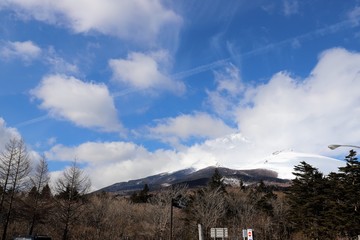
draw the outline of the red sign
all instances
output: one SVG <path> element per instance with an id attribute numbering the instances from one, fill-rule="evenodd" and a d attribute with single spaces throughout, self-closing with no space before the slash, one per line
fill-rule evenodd
<path id="1" fill-rule="evenodd" d="M 250 240 L 254 240 L 253 239 L 252 229 L 247 229 L 247 234 L 248 238 L 246 239 Z"/>

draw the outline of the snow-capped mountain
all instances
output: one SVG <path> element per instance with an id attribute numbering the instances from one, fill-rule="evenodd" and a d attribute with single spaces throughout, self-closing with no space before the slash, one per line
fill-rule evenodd
<path id="1" fill-rule="evenodd" d="M 122 182 L 114 184 L 99 190 L 101 192 L 111 192 L 121 194 L 127 194 L 134 191 L 138 191 L 143 189 L 145 184 L 149 185 L 150 190 L 157 190 L 163 187 L 167 187 L 173 185 L 186 185 L 190 188 L 205 186 L 207 185 L 215 170 L 216 167 L 220 173 L 224 178 L 224 183 L 230 185 L 238 185 L 239 187 L 240 180 L 246 185 L 259 182 L 261 180 L 268 183 L 281 185 L 286 183 L 290 180 L 276 178 L 277 173 L 270 170 L 261 169 L 245 170 L 238 170 L 213 166 L 199 170 L 187 169 L 171 173 L 163 173 L 135 180 L 131 180 L 127 182 Z"/>
<path id="2" fill-rule="evenodd" d="M 279 178 L 292 178 L 292 173 L 294 166 L 299 164 L 301 161 L 305 161 L 318 169 L 325 174 L 338 171 L 338 167 L 344 166 L 345 162 L 334 158 L 326 157 L 321 155 L 294 151 L 290 149 L 278 151 L 274 151 L 274 144 L 257 144 L 243 136 L 240 132 L 236 134 L 230 134 L 224 137 L 208 140 L 201 144 L 189 148 L 181 160 L 183 168 L 191 167 L 199 170 L 211 166 L 219 166 L 234 169 L 269 169 L 277 172 Z M 325 150 L 321 150 L 326 153 L 326 146 L 324 146 Z"/>
<path id="3" fill-rule="evenodd" d="M 170 173 L 163 173 L 139 179 L 116 183 L 107 187 L 101 189 L 98 191 L 113 192 L 124 194 L 143 189 L 144 185 L 147 184 L 151 190 L 154 190 L 169 186 L 176 184 L 185 184 L 191 187 L 205 186 L 213 174 L 215 168 L 218 168 L 220 173 L 224 178 L 225 183 L 235 185 L 241 181 L 246 184 L 250 184 L 258 182 L 262 180 L 271 184 L 281 185 L 288 182 L 295 176 L 291 173 L 294 171 L 294 166 L 304 161 L 318 169 L 325 175 L 331 172 L 337 172 L 339 167 L 344 166 L 346 162 L 335 159 L 318 155 L 295 152 L 290 150 L 275 152 L 271 155 L 248 166 L 244 165 L 241 170 L 217 166 L 212 166 L 201 169 L 190 168 Z"/>
<path id="4" fill-rule="evenodd" d="M 304 153 L 296 152 L 289 150 L 279 151 L 275 152 L 271 155 L 262 160 L 255 162 L 252 168 L 259 168 L 272 170 L 278 173 L 279 178 L 287 179 L 291 179 L 295 176 L 292 173 L 295 165 L 297 165 L 302 161 L 304 161 L 316 168 L 321 172 L 326 175 L 332 172 L 337 172 L 339 167 L 345 166 L 345 161 L 319 155 L 313 154 Z"/>

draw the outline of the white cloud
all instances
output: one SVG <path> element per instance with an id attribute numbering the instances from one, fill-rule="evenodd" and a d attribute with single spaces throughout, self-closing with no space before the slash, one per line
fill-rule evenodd
<path id="1" fill-rule="evenodd" d="M 300 154 L 296 152 L 308 152 L 330 156 L 346 153 L 348 149 L 332 151 L 327 148 L 330 143 L 355 144 L 360 143 L 360 131 L 358 119 L 360 119 L 360 54 L 349 52 L 343 49 L 331 49 L 320 55 L 318 63 L 309 76 L 304 79 L 294 78 L 289 74 L 282 72 L 275 74 L 268 83 L 242 89 L 243 94 L 234 102 L 238 124 L 241 132 L 226 134 L 227 130 L 221 122 L 203 113 L 199 113 L 166 119 L 152 130 L 165 137 L 172 136 L 183 140 L 192 136 L 205 136 L 209 139 L 200 144 L 181 149 L 181 151 L 159 150 L 151 152 L 141 146 L 132 143 L 120 142 L 89 142 L 73 147 L 58 145 L 54 146 L 47 154 L 51 160 L 66 160 L 71 161 L 76 157 L 82 162 L 87 164 L 87 170 L 95 187 L 99 188 L 118 182 L 147 176 L 158 173 L 178 170 L 190 167 L 201 168 L 217 164 L 221 166 L 240 169 L 247 169 L 263 167 L 269 167 L 274 170 L 280 170 L 280 177 L 288 177 L 294 166 L 302 160 L 308 161 L 316 167 L 321 167 L 320 171 L 336 170 L 343 162 L 310 154 Z M 235 88 L 219 84 L 219 89 L 233 89 Z M 224 127 L 224 133 L 215 130 Z M 294 149 L 285 151 L 278 151 L 284 149 Z M 189 126 L 190 121 L 194 126 Z"/>
<path id="2" fill-rule="evenodd" d="M 42 51 L 40 47 L 39 47 L 31 41 L 27 41 L 21 42 L 16 41 L 14 42 L 7 42 L 3 43 L 4 45 L 0 50 L 0 56 L 6 59 L 19 58 L 24 61 L 26 62 L 30 62 L 32 60 L 37 58 L 41 55 Z"/>
<path id="3" fill-rule="evenodd" d="M 124 39 L 141 41 L 145 43 L 149 42 L 153 43 L 160 31 L 169 25 L 173 28 L 179 28 L 182 21 L 180 17 L 174 12 L 166 8 L 162 5 L 160 0 L 124 0 L 120 1 L 116 0 L 79 0 L 75 1 L 71 0 L 54 1 L 44 0 L 14 0 L 8 2 L 4 5 L 15 10 L 21 18 L 32 18 L 50 24 L 64 26 L 77 33 L 85 33 L 95 31 L 103 34 L 116 36 Z"/>
<path id="4" fill-rule="evenodd" d="M 212 91 L 207 89 L 207 93 L 208 97 L 207 100 L 207 104 L 220 116 L 225 117 L 229 117 L 234 118 L 234 108 L 241 96 L 245 88 L 241 80 L 240 73 L 239 69 L 232 64 L 228 64 L 223 71 L 218 71 L 214 72 L 216 87 L 216 89 Z"/>
<path id="5" fill-rule="evenodd" d="M 303 80 L 292 77 L 288 74 L 283 72 L 274 75 L 268 83 L 246 89 L 245 95 L 237 109 L 237 119 L 240 131 L 260 148 L 276 149 L 295 148 L 300 151 L 320 153 L 326 151 L 327 145 L 335 142 L 346 143 L 359 143 L 360 130 L 357 119 L 360 119 L 360 74 L 360 54 L 349 52 L 343 49 L 331 49 L 322 54 L 317 65 L 309 77 Z"/>
<path id="6" fill-rule="evenodd" d="M 175 170 L 186 165 L 181 166 L 181 165 L 175 152 L 162 150 L 151 152 L 142 147 L 132 143 L 122 142 L 88 142 L 75 147 L 68 147 L 60 145 L 56 145 L 45 154 L 49 160 L 68 161 L 72 161 L 76 158 L 79 163 L 87 163 L 86 171 L 92 179 L 93 187 L 97 189 L 117 182 L 146 176 L 159 173 L 164 171 Z"/>
<path id="7" fill-rule="evenodd" d="M 220 119 L 214 117 L 206 113 L 197 112 L 191 115 L 181 115 L 174 118 L 170 118 L 159 120 L 157 125 L 155 127 L 149 128 L 150 135 L 155 138 L 158 138 L 165 142 L 175 145 L 188 140 L 191 138 L 202 138 L 200 139 L 214 138 L 228 134 L 235 130 L 228 126 Z"/>
<path id="8" fill-rule="evenodd" d="M 21 138 L 21 136 L 17 129 L 9 127 L 6 126 L 6 123 L 4 119 L 0 117 L 0 152 L 4 147 L 6 143 L 8 143 L 9 140 L 13 138 L 17 138 L 17 139 Z"/>
<path id="9" fill-rule="evenodd" d="M 140 90 L 150 90 L 154 89 L 167 90 L 180 94 L 185 91 L 185 85 L 181 82 L 176 81 L 172 79 L 165 73 L 167 65 L 169 64 L 169 56 L 167 52 L 163 51 L 157 51 L 159 52 L 154 52 L 147 55 L 142 53 L 137 52 L 133 52 L 128 55 L 127 59 L 113 59 L 109 60 L 109 64 L 113 72 L 113 80 L 117 82 L 125 84 Z"/>
<path id="10" fill-rule="evenodd" d="M 44 78 L 38 87 L 32 90 L 31 89 L 31 94 L 38 99 L 41 100 L 40 108 L 48 110 L 51 116 L 68 120 L 79 126 L 89 128 L 95 128 L 104 131 L 119 131 L 121 126 L 117 119 L 117 112 L 112 98 L 107 88 L 104 84 L 87 83 L 72 77 L 61 75 L 51 75 Z"/>
<path id="11" fill-rule="evenodd" d="M 165 172 L 171 172 L 192 167 L 196 169 L 201 169 L 210 166 L 219 166 L 228 167 L 236 169 L 249 169 L 264 168 L 278 171 L 280 177 L 285 178 L 289 178 L 293 169 L 300 161 L 305 160 L 326 173 L 337 170 L 337 167 L 342 166 L 344 162 L 319 156 L 287 151 L 278 152 L 274 154 L 263 149 L 259 149 L 256 145 L 250 142 L 240 134 L 236 133 L 206 141 L 201 144 L 197 144 L 189 148 L 185 148 L 180 152 L 169 150 L 159 150 L 152 152 L 144 148 L 133 143 L 125 142 L 89 142 L 73 147 L 68 147 L 60 145 L 56 145 L 46 153 L 46 157 L 51 161 L 72 161 L 76 158 L 79 163 L 86 164 L 85 170 L 90 177 L 93 185 L 94 190 L 116 183 L 144 177 Z"/>

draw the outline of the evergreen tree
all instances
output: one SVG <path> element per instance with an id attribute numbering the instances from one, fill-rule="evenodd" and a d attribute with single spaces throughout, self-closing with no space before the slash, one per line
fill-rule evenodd
<path id="1" fill-rule="evenodd" d="M 331 172 L 325 179 L 323 187 L 324 193 L 326 197 L 325 204 L 326 208 L 324 214 L 324 225 L 328 233 L 333 236 L 341 236 L 344 231 L 344 227 L 343 222 L 346 221 L 347 217 L 342 210 L 344 206 L 342 199 L 343 191 L 341 183 L 339 173 L 335 173 Z"/>
<path id="2" fill-rule="evenodd" d="M 263 180 L 261 180 L 255 190 L 253 194 L 255 204 L 256 208 L 262 212 L 266 213 L 269 217 L 273 215 L 273 207 L 272 203 L 277 197 L 273 192 L 270 186 L 266 186 Z"/>
<path id="3" fill-rule="evenodd" d="M 360 234 L 360 198 L 359 200 L 360 192 L 360 163 L 356 156 L 356 151 L 351 150 L 348 156 L 345 157 L 346 165 L 345 167 L 339 167 L 339 173 L 340 187 L 342 191 L 339 197 L 339 201 L 341 204 L 341 208 L 343 219 L 342 223 L 343 229 L 344 234 L 350 237 L 354 237 Z"/>
<path id="4" fill-rule="evenodd" d="M 51 189 L 50 188 L 48 184 L 46 184 L 43 188 L 41 192 L 41 198 L 44 199 L 51 199 L 52 197 Z"/>
<path id="5" fill-rule="evenodd" d="M 131 195 L 130 200 L 134 203 L 147 203 L 151 197 L 151 195 L 149 193 L 149 189 L 148 184 L 145 184 L 143 189 L 139 192 L 135 192 Z"/>
<path id="6" fill-rule="evenodd" d="M 220 173 L 218 168 L 215 168 L 214 173 L 211 178 L 208 184 L 210 190 L 220 190 L 221 192 L 225 192 L 225 186 L 223 177 Z"/>
<path id="7" fill-rule="evenodd" d="M 295 231 L 302 232 L 308 237 L 312 239 L 328 239 L 325 223 L 326 203 L 326 196 L 325 189 L 323 188 L 325 181 L 322 174 L 315 168 L 303 161 L 299 165 L 295 166 L 293 174 L 297 177 L 292 182 L 288 192 L 288 196 L 290 208 L 288 216 L 291 224 Z"/>

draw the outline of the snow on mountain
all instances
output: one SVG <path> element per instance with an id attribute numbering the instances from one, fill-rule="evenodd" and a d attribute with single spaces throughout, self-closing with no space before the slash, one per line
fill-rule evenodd
<path id="1" fill-rule="evenodd" d="M 156 175 L 150 176 L 140 179 L 132 180 L 125 182 L 120 182 L 101 189 L 101 191 L 114 192 L 125 194 L 134 191 L 141 190 L 145 183 L 153 190 L 170 186 L 174 184 L 185 183 L 189 186 L 193 187 L 206 185 L 208 181 L 213 173 L 215 168 L 219 168 L 220 173 L 224 176 L 224 183 L 238 186 L 242 180 L 245 185 L 253 183 L 260 180 L 264 180 L 272 182 L 283 183 L 284 179 L 293 179 L 294 166 L 299 164 L 302 160 L 316 168 L 325 175 L 331 172 L 337 172 L 338 168 L 345 165 L 345 161 L 343 161 L 319 155 L 295 152 L 290 150 L 285 151 L 278 151 L 263 159 L 246 164 L 242 163 L 242 168 L 229 168 L 217 165 L 195 170 L 194 168 L 185 169 L 169 173 L 160 173 Z"/>
<path id="2" fill-rule="evenodd" d="M 293 175 L 294 167 L 304 161 L 316 168 L 321 172 L 326 175 L 331 172 L 337 172 L 339 167 L 345 166 L 345 161 L 335 159 L 317 154 L 304 153 L 291 150 L 274 151 L 274 147 L 270 144 L 259 145 L 253 142 L 239 133 L 237 134 L 230 134 L 226 136 L 206 141 L 200 144 L 196 144 L 180 152 L 169 155 L 168 162 L 159 166 L 154 165 L 154 170 L 148 175 L 144 174 L 141 179 L 136 180 L 122 179 L 117 183 L 110 186 L 110 189 L 129 189 L 133 190 L 142 188 L 145 183 L 158 186 L 168 186 L 175 183 L 180 179 L 187 177 L 195 172 L 201 173 L 201 170 L 211 167 L 225 168 L 234 171 L 241 171 L 241 178 L 246 178 L 249 171 L 243 171 L 241 170 L 257 170 L 258 173 L 261 169 L 273 171 L 272 178 L 293 179 Z M 237 177 L 233 178 L 230 173 L 226 173 L 229 177 L 228 182 L 234 182 Z M 198 178 L 189 182 L 192 184 L 198 184 L 198 179 L 205 179 L 203 178 Z"/>
<path id="3" fill-rule="evenodd" d="M 321 172 L 326 175 L 332 172 L 337 172 L 339 167 L 345 166 L 346 162 L 341 160 L 314 154 L 301 153 L 289 150 L 285 151 L 279 151 L 274 153 L 270 156 L 262 160 L 255 163 L 251 168 L 262 168 L 272 170 L 277 172 L 279 178 L 288 179 L 294 178 L 294 175 L 292 173 L 294 170 L 294 166 L 299 164 L 300 162 L 304 161 L 309 164 L 316 168 Z"/>
<path id="4" fill-rule="evenodd" d="M 294 170 L 294 166 L 299 164 L 302 160 L 316 168 L 325 175 L 331 172 L 337 172 L 338 168 L 345 165 L 345 161 L 316 154 L 297 152 L 290 149 L 273 152 L 273 147 L 266 145 L 260 146 L 245 137 L 240 133 L 235 134 L 231 134 L 225 137 L 209 140 L 198 146 L 190 148 L 185 157 L 185 161 L 190 164 L 184 166 L 188 167 L 189 166 L 197 170 L 211 166 L 215 166 L 228 168 L 245 170 L 246 169 L 269 169 L 277 172 L 279 178 L 290 179 L 294 177 L 292 173 Z"/>

